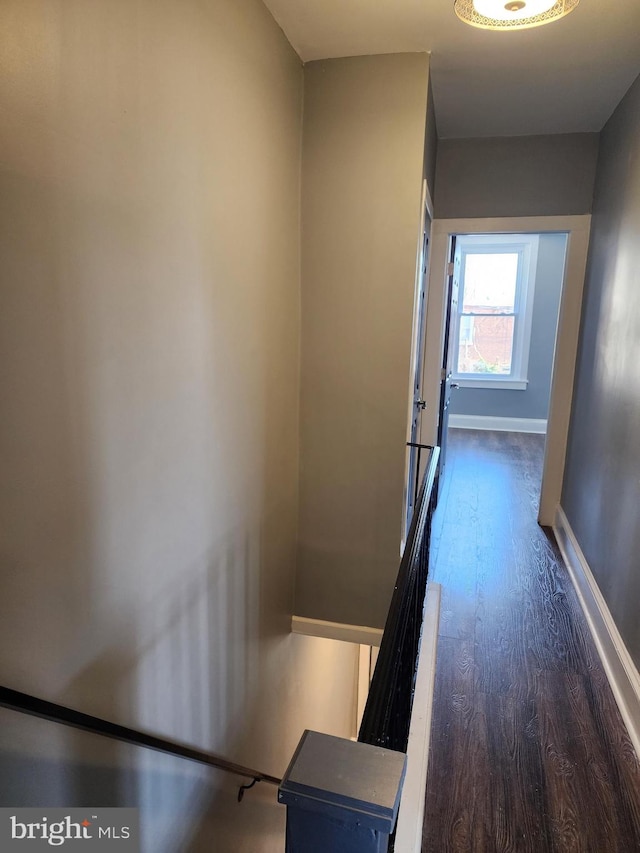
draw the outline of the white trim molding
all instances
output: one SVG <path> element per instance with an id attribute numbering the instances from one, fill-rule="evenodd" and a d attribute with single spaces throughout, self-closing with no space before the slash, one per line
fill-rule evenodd
<path id="1" fill-rule="evenodd" d="M 292 633 L 337 640 L 371 646 L 380 646 L 383 633 L 383 629 L 332 622 L 293 615 L 291 629 Z"/>
<path id="2" fill-rule="evenodd" d="M 492 389 L 495 390 L 527 390 L 528 384 L 528 379 L 519 380 L 505 379 L 501 379 L 498 375 L 491 379 L 485 377 L 481 379 L 478 378 L 464 377 L 459 376 L 454 378 L 457 385 L 461 388 Z"/>
<path id="3" fill-rule="evenodd" d="M 567 518 L 561 506 L 557 510 L 553 530 L 579 599 L 612 690 L 637 756 L 640 757 L 640 675 L 629 653 Z"/>
<path id="4" fill-rule="evenodd" d="M 454 381 L 474 381 L 478 379 L 492 380 L 496 384 L 502 381 L 511 382 L 526 388 L 528 370 L 539 242 L 539 234 L 511 234 L 491 235 L 458 235 L 455 250 L 456 255 L 455 268 L 459 270 L 459 295 L 456 314 L 452 318 L 450 336 L 454 354 L 452 369 Z M 465 308 L 469 257 L 478 257 L 484 255 L 508 255 L 517 259 L 512 310 L 507 316 L 511 316 L 513 320 L 512 345 L 510 371 L 508 375 L 479 372 L 466 373 L 458 371 L 463 317 L 480 320 L 485 312 L 477 306 Z"/>
<path id="5" fill-rule="evenodd" d="M 439 584 L 428 582 L 423 613 L 423 621 L 407 750 L 407 763 L 398 816 L 395 844 L 395 853 L 421 853 L 426 783 L 427 776 L 436 664 L 437 640 L 439 627 L 441 588 Z"/>
<path id="6" fill-rule="evenodd" d="M 448 422 L 450 428 L 501 431 L 545 434 L 547 430 L 547 419 L 537 419 L 506 417 L 450 414 Z"/>

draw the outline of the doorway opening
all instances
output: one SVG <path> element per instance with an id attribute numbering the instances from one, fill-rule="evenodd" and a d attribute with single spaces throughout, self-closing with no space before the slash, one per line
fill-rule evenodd
<path id="1" fill-rule="evenodd" d="M 418 485 L 422 476 L 427 455 L 423 457 L 422 450 L 427 447 L 421 443 L 421 415 L 427 406 L 422 393 L 428 293 L 431 227 L 433 218 L 433 206 L 426 180 L 424 180 L 422 193 L 420 235 L 417 261 L 411 358 L 407 444 L 402 526 L 401 549 L 402 554 L 418 494 Z"/>
<path id="2" fill-rule="evenodd" d="M 452 220 L 432 220 L 427 283 L 427 304 L 421 380 L 421 408 L 418 432 L 420 444 L 438 444 L 446 467 L 446 437 L 450 417 L 456 426 L 527 430 L 546 433 L 539 521 L 552 526 L 560 499 L 568 430 L 590 224 L 590 215 Z M 563 259 L 555 276 L 559 293 L 549 294 L 553 277 L 547 262 L 550 256 Z M 527 408 L 521 416 L 508 407 L 516 402 L 540 406 L 540 398 L 544 408 Z M 491 289 L 481 283 L 501 271 L 503 281 Z M 549 379 L 545 392 L 534 375 L 545 367 Z M 536 312 L 547 315 L 540 335 L 535 327 Z M 494 410 L 472 411 L 480 403 Z M 474 271 L 475 281 L 470 284 L 464 280 Z M 495 248 L 497 239 L 504 243 L 500 252 Z M 476 418 L 493 418 L 492 422 L 479 422 Z M 542 274 L 545 284 L 537 282 Z"/>
<path id="3" fill-rule="evenodd" d="M 441 447 L 441 484 L 446 469 L 448 432 L 450 428 L 546 434 L 559 310 L 565 273 L 568 233 L 451 234 L 449 252 L 451 260 L 447 278 L 447 327 L 445 331 L 439 409 L 438 442 Z"/>

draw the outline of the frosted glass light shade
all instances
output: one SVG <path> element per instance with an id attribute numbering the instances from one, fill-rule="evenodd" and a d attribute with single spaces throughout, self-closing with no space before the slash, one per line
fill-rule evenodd
<path id="1" fill-rule="evenodd" d="M 516 0 L 512 2 L 505 0 L 473 0 L 473 6 L 479 14 L 490 19 L 505 20 L 520 20 L 538 15 L 548 11 L 556 4 L 556 0 L 525 0 L 522 4 Z"/>
<path id="2" fill-rule="evenodd" d="M 567 15 L 577 7 L 579 0 L 455 0 L 454 9 L 458 17 L 466 23 L 483 29 L 502 30 L 522 29 L 539 26 L 554 21 Z"/>

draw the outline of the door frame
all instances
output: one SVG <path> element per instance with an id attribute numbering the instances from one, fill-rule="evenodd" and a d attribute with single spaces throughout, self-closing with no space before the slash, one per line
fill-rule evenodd
<path id="1" fill-rule="evenodd" d="M 427 329 L 429 306 L 429 289 L 431 278 L 431 267 L 434 212 L 433 203 L 427 180 L 423 177 L 417 249 L 411 345 L 411 357 L 409 375 L 406 442 L 412 441 L 412 425 L 414 409 L 414 386 L 416 374 L 421 369 L 422 377 L 422 386 L 424 386 L 424 364 L 427 347 Z M 411 455 L 407 451 L 405 458 L 404 488 L 402 510 L 401 543 L 400 553 L 402 554 L 408 530 L 407 515 L 414 483 L 409 481 L 411 473 Z M 429 230 L 429 248 L 427 260 L 427 270 L 422 283 L 422 264 L 423 236 L 427 217 L 430 221 Z M 420 300 L 422 286 L 425 290 L 425 308 L 422 320 L 424 331 L 424 340 L 421 354 L 422 366 L 417 365 L 420 340 L 422 333 L 420 326 Z M 422 431 L 422 417 L 418 426 L 418 441 Z"/>
<path id="2" fill-rule="evenodd" d="M 568 233 L 567 250 L 557 329 L 552 375 L 538 522 L 548 527 L 554 523 L 556 511 L 560 504 L 571 408 L 591 219 L 590 215 L 565 216 L 477 218 L 432 220 L 429 276 L 423 375 L 423 397 L 427 404 L 421 420 L 421 442 L 434 444 L 437 433 L 438 400 L 446 314 L 446 279 L 450 236 L 458 234 L 525 233 Z"/>

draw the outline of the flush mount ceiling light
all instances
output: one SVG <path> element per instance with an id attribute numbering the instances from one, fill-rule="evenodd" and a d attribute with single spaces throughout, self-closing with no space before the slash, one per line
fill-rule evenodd
<path id="1" fill-rule="evenodd" d="M 478 28 L 494 30 L 509 30 L 531 28 L 555 21 L 567 15 L 577 7 L 579 0 L 454 0 L 454 8 L 457 15 L 462 21 Z"/>

